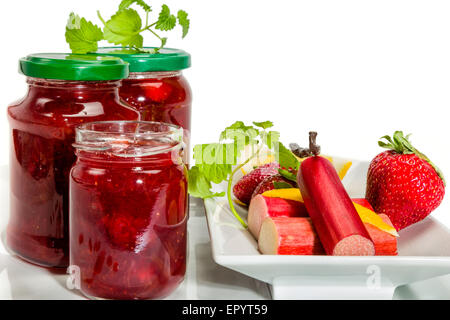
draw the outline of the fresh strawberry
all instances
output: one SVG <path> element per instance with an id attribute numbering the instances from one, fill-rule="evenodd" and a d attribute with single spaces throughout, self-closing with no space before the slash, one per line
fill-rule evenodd
<path id="1" fill-rule="evenodd" d="M 155 83 L 150 83 L 146 84 L 145 89 L 146 95 L 153 101 L 159 103 L 161 103 L 168 99 L 168 98 L 171 94 L 173 90 L 172 86 L 164 82 L 153 82 Z"/>
<path id="2" fill-rule="evenodd" d="M 278 173 L 279 163 L 273 162 L 268 164 L 261 166 L 253 170 L 249 173 L 243 176 L 235 185 L 233 189 L 233 193 L 238 200 L 248 205 L 250 202 L 253 193 L 257 186 L 266 178 L 274 175 Z"/>
<path id="3" fill-rule="evenodd" d="M 379 145 L 390 150 L 379 154 L 372 161 L 368 171 L 366 197 L 377 213 L 384 213 L 388 215 L 396 229 L 400 230 L 423 219 L 439 206 L 443 199 L 445 192 L 445 182 L 441 171 L 423 154 L 413 147 L 409 141 L 408 136 L 404 137 L 402 131 L 396 131 L 392 139 L 388 136 L 383 137 L 388 143 L 379 140 Z"/>
<path id="4" fill-rule="evenodd" d="M 292 181 L 285 178 L 279 174 L 275 174 L 277 175 L 273 175 L 266 178 L 257 186 L 252 195 L 252 198 L 259 194 L 275 189 L 275 187 L 274 183 L 286 184 L 286 188 L 293 187 L 293 188 L 297 187 L 296 183 Z"/>

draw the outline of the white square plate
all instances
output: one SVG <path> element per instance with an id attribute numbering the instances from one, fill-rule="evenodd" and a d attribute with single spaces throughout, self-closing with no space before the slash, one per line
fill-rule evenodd
<path id="1" fill-rule="evenodd" d="M 450 274 L 450 230 L 430 216 L 423 221 L 401 231 L 398 240 L 398 256 L 348 257 L 326 256 L 281 256 L 260 254 L 257 248 L 257 243 L 248 230 L 243 229 L 231 212 L 225 198 L 205 199 L 205 206 L 214 259 L 218 264 L 265 282 L 271 285 L 274 299 L 391 299 L 396 286 L 403 285 L 443 275 Z M 346 188 L 352 198 L 364 198 L 366 175 L 369 162 L 353 161 L 353 164 L 343 181 Z M 246 218 L 247 212 L 244 208 L 237 208 L 242 217 Z M 345 160 L 337 158 L 333 161 L 337 167 Z"/>

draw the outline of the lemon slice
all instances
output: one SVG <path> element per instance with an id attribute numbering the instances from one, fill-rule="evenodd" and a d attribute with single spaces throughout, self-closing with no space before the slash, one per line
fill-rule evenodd
<path id="1" fill-rule="evenodd" d="M 352 162 L 348 161 L 350 162 L 346 162 L 339 172 L 338 174 L 341 180 L 343 180 L 351 166 L 352 166 Z"/>
<path id="2" fill-rule="evenodd" d="M 254 167 L 258 167 L 275 161 L 275 156 L 272 154 L 268 154 L 252 159 L 252 160 L 241 168 L 241 171 L 243 175 L 245 175 L 254 169 Z"/>
<path id="3" fill-rule="evenodd" d="M 398 237 L 399 236 L 395 228 L 384 222 L 382 218 L 377 214 L 375 212 L 356 203 L 353 203 L 361 219 L 364 223 L 368 223 L 383 231 L 388 233 L 396 237 Z"/>
<path id="4" fill-rule="evenodd" d="M 246 207 L 247 207 L 247 205 L 239 200 L 238 199 L 234 199 L 234 202 L 239 205 Z"/>
<path id="5" fill-rule="evenodd" d="M 289 200 L 291 200 L 299 202 L 303 202 L 303 200 L 299 189 L 297 188 L 287 188 L 283 189 L 276 189 L 267 191 L 262 194 L 264 196 L 274 198 L 281 198 Z"/>
<path id="6" fill-rule="evenodd" d="M 392 235 L 396 237 L 399 236 L 395 228 L 384 222 L 382 218 L 378 214 L 371 210 L 354 202 L 353 203 L 363 223 L 368 223 L 379 229 Z M 303 199 L 299 189 L 297 188 L 288 188 L 284 189 L 276 189 L 267 191 L 262 194 L 264 196 L 274 198 L 279 198 L 301 202 L 303 202 Z"/>

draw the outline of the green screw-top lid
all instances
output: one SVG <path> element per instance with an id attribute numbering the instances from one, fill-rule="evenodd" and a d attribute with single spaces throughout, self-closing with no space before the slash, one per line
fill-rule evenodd
<path id="1" fill-rule="evenodd" d="M 129 75 L 128 64 L 119 58 L 115 57 L 91 54 L 86 55 L 78 54 L 52 53 L 40 53 L 38 54 L 32 54 L 20 59 L 20 72 L 27 76 L 32 77 L 46 79 L 56 79 L 72 81 L 104 81 L 126 79 Z"/>
<path id="2" fill-rule="evenodd" d="M 132 49 L 117 47 L 105 47 L 100 49 L 94 54 L 119 57 L 130 64 L 130 72 L 141 72 L 164 71 L 176 71 L 186 69 L 191 66 L 191 55 L 182 50 L 169 48 L 164 48 L 159 50 L 158 53 L 150 53 L 157 48 L 149 47 L 144 48 L 140 51 Z"/>

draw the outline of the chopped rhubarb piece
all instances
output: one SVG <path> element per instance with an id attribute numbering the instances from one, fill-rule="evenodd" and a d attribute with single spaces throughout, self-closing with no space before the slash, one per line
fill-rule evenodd
<path id="1" fill-rule="evenodd" d="M 353 202 L 362 206 L 373 211 L 374 211 L 373 208 L 367 200 L 368 199 L 362 198 L 355 198 L 357 199 L 352 199 Z"/>
<path id="2" fill-rule="evenodd" d="M 394 236 L 386 232 L 381 230 L 374 226 L 368 223 L 365 223 L 365 226 L 375 246 L 375 255 L 380 256 L 388 256 L 397 255 L 397 238 Z M 388 216 L 384 214 L 379 215 L 383 220 L 384 222 L 392 226 L 393 225 Z"/>
<path id="3" fill-rule="evenodd" d="M 261 253 L 273 255 L 312 255 L 325 254 L 318 237 L 315 232 L 310 218 L 298 217 L 274 217 L 272 218 L 266 218 L 262 224 L 258 245 Z"/>
<path id="4" fill-rule="evenodd" d="M 263 222 L 267 217 L 307 217 L 308 214 L 303 203 L 297 201 L 279 198 L 268 197 L 261 195 L 257 195 L 252 200 L 249 207 L 248 216 L 248 227 L 253 236 L 257 239 L 259 238 L 260 229 Z"/>
<path id="5" fill-rule="evenodd" d="M 262 224 L 258 243 L 259 249 L 263 254 L 294 255 L 321 255 L 325 254 L 317 234 L 311 222 L 311 218 L 299 217 L 274 217 L 272 218 L 266 218 Z M 375 254 L 381 256 L 381 255 L 388 256 L 397 255 L 397 238 L 375 227 L 366 222 L 364 225 L 373 241 L 375 246 Z M 392 225 L 387 215 L 381 214 L 380 217 L 387 223 Z"/>
<path id="6" fill-rule="evenodd" d="M 319 156 L 313 156 L 306 159 L 301 163 L 297 178 L 299 187 L 306 207 L 315 227 L 326 252 L 329 255 L 375 255 L 375 250 L 374 245 L 338 175 L 335 169 L 329 160 Z"/>

